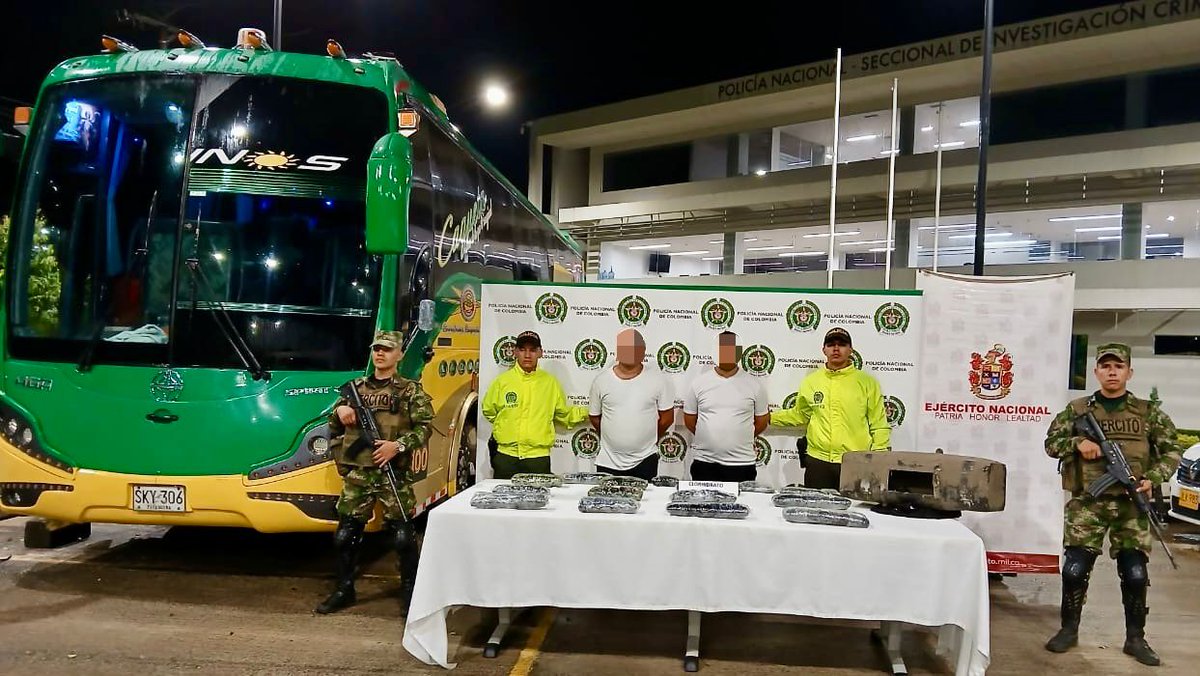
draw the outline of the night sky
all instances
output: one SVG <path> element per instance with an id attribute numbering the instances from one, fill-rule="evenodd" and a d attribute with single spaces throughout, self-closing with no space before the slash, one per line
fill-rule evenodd
<path id="1" fill-rule="evenodd" d="M 717 11 L 695 9 L 700 3 L 611 1 L 598 3 L 533 0 L 284 0 L 284 49 L 324 54 L 325 39 L 336 38 L 351 52 L 392 51 L 411 74 L 443 99 L 451 115 L 471 141 L 520 187 L 526 185 L 527 141 L 521 134 L 522 123 L 539 117 L 768 70 L 831 58 L 837 46 L 852 54 L 982 28 L 984 0 L 870 0 L 710 3 Z M 6 3 L 2 11 L 4 31 L 0 97 L 31 103 L 41 79 L 55 63 L 71 56 L 99 51 L 99 34 L 110 33 L 142 48 L 156 47 L 158 31 L 119 23 L 118 10 L 137 12 L 189 30 L 211 45 L 230 47 L 240 26 L 255 26 L 271 32 L 273 1 L 264 0 L 68 0 L 61 2 Z M 996 25 L 1111 4 L 1114 0 L 996 0 Z M 493 77 L 507 81 L 514 92 L 513 104 L 503 113 L 486 112 L 478 100 L 483 81 Z"/>

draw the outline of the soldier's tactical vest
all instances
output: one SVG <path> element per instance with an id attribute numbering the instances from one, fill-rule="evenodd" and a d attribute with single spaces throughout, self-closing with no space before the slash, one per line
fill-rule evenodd
<path id="1" fill-rule="evenodd" d="M 413 395 L 412 389 L 416 387 L 415 381 L 395 376 L 390 383 L 377 387 L 367 378 L 358 378 L 354 382 L 365 406 L 371 409 L 383 441 L 394 441 L 412 428 L 408 405 Z M 361 467 L 375 467 L 372 455 L 375 449 L 362 440 L 359 425 L 346 428 L 342 444 L 335 451 L 335 461 L 340 464 Z M 412 449 L 406 449 L 392 462 L 399 468 L 405 467 L 410 461 Z"/>
<path id="2" fill-rule="evenodd" d="M 1147 421 L 1150 404 L 1129 394 L 1123 407 L 1110 413 L 1101 405 L 1094 405 L 1090 409 L 1108 440 L 1118 443 L 1135 477 L 1140 479 L 1151 463 L 1151 449 L 1148 436 L 1149 428 Z M 1063 488 L 1071 492 L 1073 496 L 1081 495 L 1091 483 L 1105 473 L 1107 465 L 1103 456 L 1095 460 L 1086 460 L 1076 452 L 1064 460 L 1062 467 Z M 1070 405 L 1076 416 L 1082 416 L 1089 410 L 1088 403 L 1090 396 L 1072 400 Z M 1118 484 L 1109 488 L 1102 496 L 1118 496 L 1126 494 L 1124 487 Z"/>

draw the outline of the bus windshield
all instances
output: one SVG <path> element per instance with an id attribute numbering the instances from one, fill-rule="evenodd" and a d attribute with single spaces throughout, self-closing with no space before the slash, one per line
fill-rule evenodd
<path id="1" fill-rule="evenodd" d="M 91 344 L 95 362 L 240 368 L 242 363 L 217 321 L 225 313 L 267 369 L 354 370 L 362 366 L 377 310 L 380 262 L 364 250 L 365 163 L 374 142 L 387 131 L 387 101 L 380 92 L 336 84 L 268 77 L 135 75 L 74 82 L 50 88 L 44 96 L 10 246 L 10 350 L 18 358 L 75 362 Z"/>

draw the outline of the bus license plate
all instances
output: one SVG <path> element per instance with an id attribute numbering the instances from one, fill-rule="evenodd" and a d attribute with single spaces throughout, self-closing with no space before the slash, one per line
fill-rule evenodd
<path id="1" fill-rule="evenodd" d="M 1180 487 L 1179 500 L 1180 507 L 1185 509 L 1196 510 L 1200 509 L 1200 492 L 1195 491 Z"/>
<path id="2" fill-rule="evenodd" d="M 170 512 L 185 512 L 185 486 L 161 485 L 133 485 L 133 511 Z"/>

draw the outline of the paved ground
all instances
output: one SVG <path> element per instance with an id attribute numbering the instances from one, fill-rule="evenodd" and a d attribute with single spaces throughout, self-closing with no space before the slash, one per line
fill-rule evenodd
<path id="1" fill-rule="evenodd" d="M 152 674 L 185 672 L 202 674 L 445 673 L 416 662 L 401 648 L 393 559 L 375 540 L 366 578 L 359 585 L 361 604 L 336 616 L 315 616 L 310 610 L 328 590 L 332 558 L 328 536 L 266 535 L 234 530 L 95 526 L 91 539 L 57 550 L 24 550 L 21 541 L 24 518 L 0 520 L 0 560 L 0 597 L 0 674 Z M 1107 558 L 1098 565 L 1084 621 L 1082 647 L 1061 657 L 1040 648 L 1057 626 L 1058 580 L 1048 576 L 1025 576 L 992 583 L 992 674 L 1194 674 L 1200 653 L 1200 550 L 1175 544 L 1181 570 L 1171 571 L 1160 551 L 1152 560 L 1150 639 L 1167 664 L 1153 671 L 1122 655 L 1122 619 L 1115 567 Z M 500 658 L 485 660 L 480 652 L 495 613 L 463 608 L 450 618 L 461 674 L 617 674 L 624 676 L 679 673 L 685 621 L 684 613 L 532 610 L 521 615 Z M 887 668 L 882 651 L 871 641 L 869 625 L 771 616 L 725 614 L 705 617 L 701 674 L 880 674 Z M 929 641 L 918 634 L 906 638 L 904 651 L 911 673 L 951 673 L 934 655 Z M 540 623 L 550 630 L 538 650 L 524 650 Z"/>

